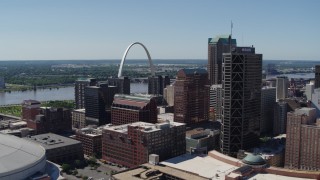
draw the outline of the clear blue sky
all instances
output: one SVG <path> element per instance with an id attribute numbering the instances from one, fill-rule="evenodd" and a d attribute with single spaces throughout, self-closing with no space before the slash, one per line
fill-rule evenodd
<path id="1" fill-rule="evenodd" d="M 28 60 L 55 59 L 120 59 L 129 44 L 136 41 L 142 42 L 149 50 L 153 59 L 207 59 L 207 38 L 230 33 L 230 22 L 233 21 L 233 37 L 236 38 L 239 46 L 248 45 L 255 45 L 257 53 L 262 53 L 265 59 L 320 60 L 320 0 L 268 0 L 263 1 L 257 0 L 161 0 L 107 0 L 0 0 L 0 60 L 13 60 L 24 59 Z M 142 48 L 137 46 L 131 49 L 128 58 L 138 58 L 142 59 L 147 58 Z"/>

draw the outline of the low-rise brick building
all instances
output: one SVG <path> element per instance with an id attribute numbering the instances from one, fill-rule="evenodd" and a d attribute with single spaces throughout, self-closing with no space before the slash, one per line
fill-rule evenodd
<path id="1" fill-rule="evenodd" d="M 76 138 L 77 140 L 82 142 L 84 153 L 85 154 L 89 156 L 101 156 L 102 146 L 102 130 L 101 128 L 87 127 L 85 128 L 83 128 L 76 131 Z"/>
<path id="2" fill-rule="evenodd" d="M 117 126 L 106 126 L 103 130 L 102 145 L 103 143 L 102 152 L 102 159 L 109 161 L 128 167 L 135 167 L 141 164 L 148 162 L 148 158 L 150 154 L 155 154 L 159 155 L 160 160 L 165 160 L 180 155 L 185 154 L 186 145 L 185 136 L 185 124 L 181 123 L 171 122 L 154 124 L 142 122 L 135 122 L 135 123 Z"/>

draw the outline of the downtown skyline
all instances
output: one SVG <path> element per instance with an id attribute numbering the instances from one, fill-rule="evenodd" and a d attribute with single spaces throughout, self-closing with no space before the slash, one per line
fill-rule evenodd
<path id="1" fill-rule="evenodd" d="M 277 1 L 259 2 L 248 0 L 239 2 L 235 1 L 203 1 L 199 2 L 193 1 L 150 1 L 93 1 L 76 0 L 64 1 L 49 1 L 31 0 L 27 1 L 11 0 L 2 0 L 0 4 L 0 20 L 1 24 L 0 35 L 0 60 L 51 60 L 74 59 L 120 59 L 128 45 L 137 41 L 143 43 L 150 52 L 152 59 L 207 59 L 207 39 L 219 35 L 229 35 L 231 30 L 231 20 L 233 24 L 233 38 L 237 39 L 238 46 L 249 46 L 253 45 L 258 53 L 263 53 L 266 60 L 320 60 L 320 52 L 316 50 L 320 38 L 318 34 L 320 27 L 316 20 L 320 14 L 317 10 L 320 4 L 318 1 Z M 142 47 L 133 47 L 127 59 L 146 59 L 147 57 Z"/>

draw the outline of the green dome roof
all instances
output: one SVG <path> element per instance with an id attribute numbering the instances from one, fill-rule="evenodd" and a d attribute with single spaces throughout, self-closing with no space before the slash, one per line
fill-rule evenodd
<path id="1" fill-rule="evenodd" d="M 241 161 L 244 163 L 250 165 L 262 165 L 266 164 L 266 162 L 262 157 L 258 155 L 249 154 Z"/>

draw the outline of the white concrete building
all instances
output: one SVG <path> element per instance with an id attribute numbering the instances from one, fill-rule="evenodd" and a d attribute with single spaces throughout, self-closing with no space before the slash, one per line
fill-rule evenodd
<path id="1" fill-rule="evenodd" d="M 278 76 L 276 79 L 276 89 L 277 87 L 276 97 L 277 101 L 280 99 L 286 99 L 284 98 L 288 97 L 288 89 L 289 81 L 287 77 L 285 76 Z"/>

